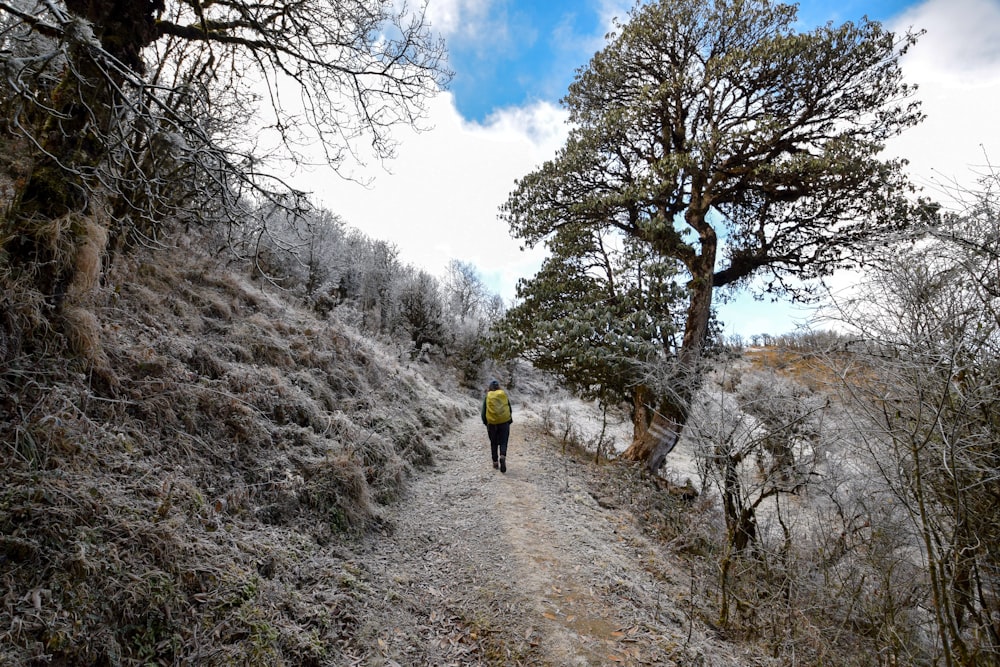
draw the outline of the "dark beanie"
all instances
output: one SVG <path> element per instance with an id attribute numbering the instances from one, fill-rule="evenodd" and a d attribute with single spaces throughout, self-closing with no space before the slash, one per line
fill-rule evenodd
<path id="1" fill-rule="evenodd" d="M 490 381 L 489 385 L 489 389 L 492 390 L 496 390 L 500 388 L 499 382 L 495 379 Z"/>

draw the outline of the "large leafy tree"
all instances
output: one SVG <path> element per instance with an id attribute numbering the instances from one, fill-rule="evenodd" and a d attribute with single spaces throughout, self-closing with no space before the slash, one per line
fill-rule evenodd
<path id="1" fill-rule="evenodd" d="M 885 140 L 920 121 L 919 109 L 901 75 L 899 59 L 916 38 L 910 34 L 900 37 L 869 20 L 796 32 L 796 7 L 762 0 L 661 0 L 636 6 L 574 81 L 564 99 L 573 127 L 566 144 L 554 158 L 518 181 L 501 212 L 514 234 L 529 243 L 567 244 L 567 239 L 605 228 L 646 248 L 649 254 L 675 261 L 682 270 L 686 294 L 680 347 L 659 350 L 671 370 L 667 381 L 635 389 L 647 409 L 624 456 L 657 468 L 681 433 L 698 376 L 697 367 L 710 326 L 714 289 L 763 277 L 767 289 L 799 295 L 802 282 L 857 263 L 865 247 L 902 224 L 908 190 L 900 161 L 879 159 Z"/>
<path id="2" fill-rule="evenodd" d="M 0 277 L 34 294 L 55 321 L 78 280 L 81 248 L 129 238 L 148 240 L 165 217 L 238 221 L 263 199 L 296 212 L 306 207 L 306 200 L 263 166 L 276 152 L 299 164 L 312 158 L 340 168 L 361 142 L 379 158 L 392 156 L 391 126 L 416 123 L 423 113 L 423 100 L 446 80 L 442 42 L 435 37 L 421 11 L 412 12 L 387 0 L 263 0 L 0 0 L 0 89 L 8 133 L 24 153 L 18 165 L 13 196 L 0 221 Z"/>

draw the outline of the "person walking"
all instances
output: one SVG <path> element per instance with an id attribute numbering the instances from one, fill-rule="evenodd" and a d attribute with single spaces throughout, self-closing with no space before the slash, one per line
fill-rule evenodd
<path id="1" fill-rule="evenodd" d="M 494 379 L 490 381 L 487 393 L 482 404 L 481 415 L 483 423 L 487 428 L 490 443 L 492 459 L 494 469 L 498 468 L 502 474 L 506 472 L 506 459 L 512 414 L 510 403 L 506 393 L 501 389 L 498 381 Z"/>

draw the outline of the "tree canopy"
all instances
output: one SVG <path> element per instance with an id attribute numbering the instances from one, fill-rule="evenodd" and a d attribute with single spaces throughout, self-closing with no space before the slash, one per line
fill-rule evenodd
<path id="1" fill-rule="evenodd" d="M 906 224 L 909 189 L 900 160 L 879 158 L 885 141 L 922 119 L 910 85 L 904 84 L 898 60 L 915 41 L 915 35 L 896 36 L 874 21 L 828 25 L 806 32 L 795 31 L 796 7 L 762 0 L 662 0 L 636 6 L 576 78 L 564 99 L 573 126 L 566 144 L 553 159 L 519 180 L 501 211 L 513 234 L 532 245 L 566 246 L 600 228 L 638 245 L 658 262 L 675 263 L 686 292 L 680 347 L 663 346 L 659 360 L 672 362 L 670 389 L 634 387 L 637 398 L 651 392 L 657 397 L 626 455 L 657 467 L 684 427 L 692 387 L 697 384 L 697 364 L 710 324 L 714 288 L 748 283 L 754 277 L 766 278 L 766 289 L 802 297 L 802 282 L 857 264 L 870 244 Z M 526 296 L 549 278 L 544 271 L 521 289 Z M 561 295 L 574 304 L 576 297 L 567 281 Z M 543 345 L 542 339 L 532 339 L 526 347 Z"/>
<path id="2" fill-rule="evenodd" d="M 536 276 L 518 285 L 519 303 L 509 311 L 498 328 L 496 337 L 506 353 L 523 355 L 537 367 L 558 374 L 569 387 L 584 396 L 612 401 L 629 400 L 634 387 L 641 380 L 642 364 L 656 358 L 661 350 L 677 348 L 681 292 L 675 283 L 677 269 L 673 263 L 666 262 L 632 239 L 617 239 L 606 229 L 591 229 L 576 235 L 564 234 L 552 239 L 549 248 L 551 253 Z"/>

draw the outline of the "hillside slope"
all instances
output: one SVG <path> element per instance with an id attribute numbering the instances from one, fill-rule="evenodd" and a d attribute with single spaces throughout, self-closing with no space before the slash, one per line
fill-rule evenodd
<path id="1" fill-rule="evenodd" d="M 392 353 L 334 318 L 321 321 L 189 247 L 149 253 L 114 268 L 88 301 L 67 316 L 72 321 L 70 346 L 91 363 L 57 361 L 50 356 L 21 357 L 0 370 L 0 464 L 4 470 L 0 498 L 0 664 L 255 664 L 337 664 L 335 644 L 354 633 L 354 624 L 330 583 L 340 578 L 344 561 L 336 554 L 347 538 L 386 525 L 386 511 L 415 469 L 432 464 L 436 441 L 478 407 L 442 374 L 442 391 Z"/>

